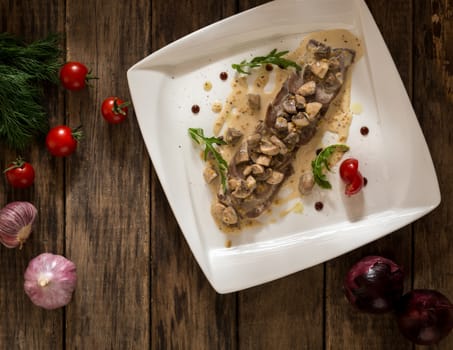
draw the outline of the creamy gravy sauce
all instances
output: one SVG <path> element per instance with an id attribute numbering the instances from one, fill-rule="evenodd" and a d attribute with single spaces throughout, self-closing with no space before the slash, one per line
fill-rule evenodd
<path id="1" fill-rule="evenodd" d="M 245 137 L 253 132 L 258 122 L 265 119 L 267 108 L 278 93 L 290 73 L 273 65 L 273 70 L 268 70 L 264 67 L 256 68 L 251 76 L 235 76 L 231 84 L 231 92 L 227 98 L 213 126 L 213 131 L 216 136 L 222 135 L 227 128 L 233 127 L 243 132 Z M 343 87 L 331 105 L 324 119 L 319 125 L 317 133 L 310 142 L 299 149 L 293 164 L 294 174 L 287 178 L 270 209 L 255 220 L 242 220 L 240 228 L 234 228 L 218 223 L 220 229 L 229 233 L 239 231 L 247 226 L 265 224 L 269 222 L 275 222 L 276 218 L 271 216 L 272 208 L 301 197 L 298 188 L 299 178 L 304 171 L 311 171 L 311 161 L 315 158 L 317 149 L 324 147 L 323 139 L 327 131 L 335 135 L 335 142 L 346 143 L 352 118 L 352 114 L 350 110 L 350 100 L 351 74 L 349 70 Z M 329 30 L 312 33 L 306 36 L 295 50 L 287 54 L 287 58 L 297 62 L 302 65 L 308 41 L 314 39 L 324 43 L 334 48 L 349 48 L 356 52 L 355 63 L 362 55 L 362 46 L 360 40 L 347 30 Z M 240 141 L 236 147 L 228 146 L 221 146 L 220 151 L 225 160 L 229 163 L 239 147 Z M 303 213 L 303 204 L 299 201 L 289 209 L 283 210 L 278 213 L 278 219 L 292 212 Z M 247 94 L 259 94 L 261 98 L 259 111 L 252 109 L 248 102 Z M 219 181 L 214 181 L 211 185 L 214 199 L 219 187 Z M 336 157 L 333 163 L 339 161 L 342 157 Z"/>

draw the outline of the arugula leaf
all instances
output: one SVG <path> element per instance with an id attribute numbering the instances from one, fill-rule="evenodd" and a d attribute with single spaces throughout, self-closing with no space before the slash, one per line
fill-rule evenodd
<path id="1" fill-rule="evenodd" d="M 232 64 L 232 68 L 238 72 L 244 74 L 251 74 L 251 69 L 267 64 L 273 64 L 285 69 L 289 67 L 293 67 L 298 71 L 302 69 L 300 65 L 293 61 L 281 57 L 285 55 L 290 51 L 283 51 L 277 52 L 277 49 L 273 49 L 268 55 L 264 56 L 259 56 L 255 57 L 249 62 L 244 60 L 238 64 Z"/>
<path id="2" fill-rule="evenodd" d="M 199 128 L 189 128 L 188 131 L 191 138 L 198 144 L 204 147 L 204 160 L 206 161 L 210 153 L 213 156 L 216 162 L 217 168 L 220 175 L 223 190 L 226 190 L 227 186 L 227 177 L 228 165 L 225 160 L 217 150 L 215 145 L 223 145 L 227 143 L 223 140 L 216 137 L 205 137 L 203 129 Z"/>
<path id="3" fill-rule="evenodd" d="M 324 169 L 330 170 L 329 166 L 329 162 L 330 158 L 334 152 L 338 151 L 339 152 L 346 152 L 350 149 L 347 145 L 341 144 L 335 144 L 327 147 L 322 150 L 312 162 L 312 169 L 314 177 L 315 183 L 319 185 L 322 188 L 327 189 L 331 189 L 332 187 L 325 174 Z"/>

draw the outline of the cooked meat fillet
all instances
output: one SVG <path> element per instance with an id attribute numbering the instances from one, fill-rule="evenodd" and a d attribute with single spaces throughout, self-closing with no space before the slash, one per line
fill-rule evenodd
<path id="1" fill-rule="evenodd" d="M 315 134 L 318 123 L 325 115 L 332 101 L 338 93 L 344 82 L 345 74 L 354 61 L 355 52 L 345 48 L 333 49 L 315 40 L 311 40 L 307 45 L 307 56 L 306 63 L 301 71 L 292 73 L 285 82 L 274 100 L 268 107 L 264 122 L 259 122 L 253 135 L 244 138 L 240 148 L 229 164 L 228 179 L 229 186 L 227 191 L 218 195 L 219 202 L 235 210 L 239 218 L 256 218 L 268 208 L 287 177 L 292 173 L 292 163 L 300 146 L 309 142 Z"/>

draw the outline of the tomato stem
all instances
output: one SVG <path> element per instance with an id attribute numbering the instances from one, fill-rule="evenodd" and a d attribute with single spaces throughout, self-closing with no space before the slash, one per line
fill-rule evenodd
<path id="1" fill-rule="evenodd" d="M 26 163 L 25 162 L 23 158 L 19 156 L 16 160 L 11 163 L 11 166 L 10 166 L 3 171 L 3 173 L 5 173 L 9 171 L 14 169 L 24 167 L 22 166 Z"/>
<path id="2" fill-rule="evenodd" d="M 114 114 L 117 114 L 126 115 L 126 111 L 124 111 L 124 108 L 132 104 L 128 101 L 126 101 L 118 105 L 117 100 L 119 99 L 115 98 L 113 102 L 113 106 L 112 110 Z"/>
<path id="3" fill-rule="evenodd" d="M 79 126 L 73 129 L 71 133 L 75 140 L 76 140 L 78 141 L 84 137 L 82 129 L 81 131 L 82 125 L 79 125 Z"/>

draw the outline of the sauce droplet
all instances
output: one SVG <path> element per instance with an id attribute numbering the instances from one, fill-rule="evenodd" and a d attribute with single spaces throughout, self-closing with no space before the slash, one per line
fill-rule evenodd
<path id="1" fill-rule="evenodd" d="M 272 65 L 268 63 L 267 65 L 266 63 L 265 69 L 268 71 L 272 71 L 273 70 L 273 66 Z"/>
<path id="2" fill-rule="evenodd" d="M 194 104 L 191 108 L 192 113 L 196 114 L 199 113 L 200 109 L 200 107 L 198 105 Z"/>
<path id="3" fill-rule="evenodd" d="M 206 81 L 203 85 L 204 90 L 206 91 L 210 91 L 212 88 L 212 83 L 208 81 Z"/>
<path id="4" fill-rule="evenodd" d="M 317 202 L 316 202 L 314 206 L 316 207 L 314 208 L 318 211 L 321 211 L 322 210 L 324 205 L 323 204 L 323 203 L 319 201 Z"/>
<path id="5" fill-rule="evenodd" d="M 369 128 L 365 126 L 363 126 L 362 128 L 361 126 L 360 133 L 364 136 L 368 135 L 369 131 Z"/>
<path id="6" fill-rule="evenodd" d="M 226 72 L 221 72 L 219 76 L 220 78 L 220 79 L 224 81 L 228 79 L 228 73 Z"/>

